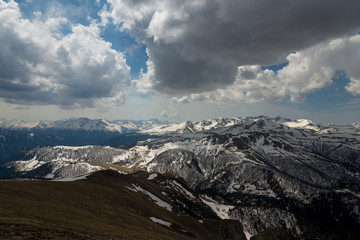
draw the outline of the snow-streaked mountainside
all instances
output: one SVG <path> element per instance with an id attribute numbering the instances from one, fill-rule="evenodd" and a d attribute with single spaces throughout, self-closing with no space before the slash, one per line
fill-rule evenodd
<path id="1" fill-rule="evenodd" d="M 223 118 L 218 118 L 210 120 L 206 120 L 195 122 L 188 121 L 178 124 L 174 124 L 162 125 L 147 129 L 142 131 L 144 133 L 154 134 L 158 135 L 162 135 L 178 133 L 182 134 L 183 133 L 188 133 L 204 131 L 208 131 L 212 130 L 231 126 L 238 123 L 246 120 L 248 118 L 226 117 L 221 117 Z"/>
<path id="2" fill-rule="evenodd" d="M 97 146 L 69 147 L 64 146 L 42 147 L 20 152 L 10 161 L 6 162 L 1 170 L 3 176 L 33 178 L 68 178 L 105 168 L 109 169 L 119 167 L 135 170 L 139 169 L 171 175 L 185 183 L 194 193 L 207 197 L 201 200 L 210 207 L 223 219 L 233 219 L 241 221 L 248 239 L 268 229 L 284 229 L 296 239 L 311 239 L 312 233 L 325 230 L 325 239 L 332 239 L 338 232 L 327 233 L 328 229 L 360 228 L 360 129 L 353 125 L 340 126 L 328 124 L 317 124 L 307 120 L 293 120 L 278 118 L 259 117 L 257 118 L 247 117 L 245 118 L 222 118 L 198 122 L 188 122 L 157 127 L 147 130 L 147 133 L 162 135 L 162 137 L 139 142 L 133 147 L 125 149 Z M 343 239 L 352 239 L 349 235 Z"/>
<path id="3" fill-rule="evenodd" d="M 105 146 L 83 146 L 79 147 L 71 146 L 40 147 L 20 152 L 12 159 L 11 163 L 22 161 L 21 167 L 27 164 L 33 167 L 25 167 L 26 170 L 34 170 L 35 166 L 39 167 L 43 164 L 57 161 L 78 162 L 94 162 L 113 163 L 129 167 L 140 167 L 151 171 L 156 166 L 155 161 L 159 156 L 175 151 L 182 151 L 178 156 L 190 154 L 200 159 L 224 156 L 256 164 L 264 165 L 265 158 L 304 158 L 309 159 L 314 158 L 320 160 L 328 154 L 335 156 L 335 152 L 344 149 L 357 152 L 360 148 L 360 129 L 349 125 L 343 126 L 329 125 L 331 124 L 320 125 L 304 119 L 292 121 L 288 119 L 261 117 L 257 118 L 250 117 L 240 118 L 231 118 L 225 117 L 212 120 L 197 122 L 187 122 L 175 124 L 156 126 L 143 132 L 164 136 L 157 139 L 150 139 L 140 142 L 132 148 L 124 149 Z M 346 156 L 336 156 L 340 159 L 346 158 Z M 204 173 L 208 176 L 208 171 L 204 168 Z M 20 166 L 19 171 L 24 171 Z M 296 160 L 294 163 L 301 164 Z"/>
<path id="4" fill-rule="evenodd" d="M 282 117 L 271 118 L 264 116 L 258 117 L 224 117 L 208 120 L 199 121 L 195 122 L 188 121 L 176 124 L 171 124 L 161 125 L 146 129 L 140 131 L 143 133 L 158 135 L 166 135 L 190 133 L 199 132 L 210 132 L 217 129 L 222 129 L 245 122 L 249 122 L 256 121 L 259 119 L 264 119 L 274 123 L 286 126 L 292 128 L 305 129 L 312 130 L 320 134 L 325 133 L 336 133 L 336 132 L 348 134 L 359 133 L 360 123 L 358 122 L 354 123 L 351 125 L 334 125 L 326 123 L 327 124 L 319 124 L 315 123 L 310 120 L 306 119 L 301 119 L 295 120 L 280 118 Z"/>
<path id="5" fill-rule="evenodd" d="M 340 126 L 328 124 L 318 124 L 306 119 L 293 120 L 280 118 L 281 117 L 271 118 L 264 116 L 258 117 L 224 117 L 208 120 L 198 121 L 194 122 L 188 121 L 180 123 L 175 123 L 171 124 L 166 121 L 154 119 L 146 120 L 115 120 L 111 121 L 103 119 L 75 118 L 53 121 L 43 121 L 30 123 L 20 120 L 7 120 L 3 118 L 0 118 L 0 129 L 31 131 L 63 130 L 84 131 L 95 131 L 114 132 L 122 134 L 131 133 L 141 133 L 159 135 L 191 133 L 205 131 L 205 132 L 228 127 L 244 122 L 251 121 L 255 121 L 258 119 L 264 119 L 293 128 L 304 128 L 313 130 L 319 132 L 324 131 L 328 131 L 332 132 L 337 131 L 343 131 L 350 132 L 360 128 L 360 122 L 353 123 L 352 125 L 346 125 Z"/>

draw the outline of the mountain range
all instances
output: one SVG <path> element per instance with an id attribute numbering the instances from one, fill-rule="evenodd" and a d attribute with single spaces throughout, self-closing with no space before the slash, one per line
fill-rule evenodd
<path id="1" fill-rule="evenodd" d="M 158 120 L 122 120 L 110 121 L 102 119 L 74 118 L 65 120 L 51 121 L 43 121 L 32 123 L 19 120 L 12 120 L 0 119 L 0 161 L 4 160 L 12 156 L 18 151 L 25 148 L 29 149 L 40 146 L 68 145 L 72 146 L 93 145 L 130 145 L 139 140 L 143 140 L 151 137 L 149 134 L 141 132 L 160 125 L 166 124 L 169 122 Z"/>
<path id="2" fill-rule="evenodd" d="M 3 128 L 11 130 L 45 131 L 54 130 L 64 130 L 87 131 L 95 131 L 116 132 L 122 134 L 127 133 L 131 133 L 139 131 L 148 129 L 159 125 L 168 124 L 168 122 L 155 119 L 147 120 L 116 120 L 112 121 L 101 119 L 75 118 L 67 119 L 63 120 L 49 121 L 42 121 L 31 123 L 25 121 L 19 120 L 7 120 L 3 118 L 0 121 L 0 128 Z"/>
<path id="3" fill-rule="evenodd" d="M 359 124 L 346 125 L 318 124 L 306 119 L 294 120 L 261 116 L 257 117 L 231 118 L 227 117 L 204 121 L 169 124 L 138 128 L 135 133 L 158 137 L 140 141 L 128 148 L 104 146 L 66 146 L 62 145 L 42 147 L 19 151 L 11 158 L 3 162 L 0 173 L 3 178 L 48 179 L 74 179 L 78 176 L 108 169 L 130 177 L 140 171 L 156 174 L 178 181 L 194 198 L 180 204 L 184 206 L 193 206 L 194 202 L 202 202 L 212 210 L 219 219 L 234 220 L 241 224 L 241 233 L 230 231 L 234 239 L 240 239 L 244 236 L 249 239 L 355 239 L 360 230 L 360 133 Z M 133 185 L 132 190 L 142 191 Z"/>

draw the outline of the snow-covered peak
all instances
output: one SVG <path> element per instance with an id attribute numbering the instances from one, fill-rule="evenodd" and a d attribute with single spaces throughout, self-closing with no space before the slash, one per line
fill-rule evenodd
<path id="1" fill-rule="evenodd" d="M 243 121 L 243 118 L 227 117 L 223 117 L 219 118 L 197 122 L 194 123 L 194 127 L 196 131 L 206 131 L 213 130 L 225 127 L 228 127 L 236 124 Z"/>
<path id="2" fill-rule="evenodd" d="M 162 125 L 143 131 L 145 133 L 161 135 L 176 134 L 192 133 L 199 132 L 207 132 L 212 131 L 216 132 L 220 131 L 223 132 L 225 131 L 230 133 L 232 131 L 236 129 L 269 130 L 275 128 L 282 128 L 285 126 L 290 128 L 294 128 L 309 129 L 316 131 L 329 130 L 331 126 L 325 126 L 313 123 L 311 120 L 304 119 L 294 120 L 286 119 L 279 117 L 273 118 L 265 116 L 260 116 L 256 117 L 224 117 L 207 120 L 193 122 L 189 121 L 184 122 L 175 124 Z"/>
<path id="3" fill-rule="evenodd" d="M 174 133 L 178 133 L 178 134 L 198 132 L 205 131 L 209 131 L 219 129 L 226 127 L 232 126 L 238 123 L 243 121 L 243 118 L 229 117 L 221 117 L 221 118 L 199 121 L 194 122 L 188 121 L 180 123 L 174 124 L 163 125 L 152 128 L 145 131 L 143 132 L 145 133 L 163 135 Z"/>
<path id="4" fill-rule="evenodd" d="M 33 128 L 40 129 L 46 129 L 54 127 L 56 125 L 53 122 L 49 121 L 40 121 L 38 124 L 33 127 Z"/>
<path id="5" fill-rule="evenodd" d="M 39 124 L 38 122 L 30 123 L 27 122 L 22 120 L 7 120 L 3 118 L 1 118 L 0 121 L 0 127 L 10 129 L 16 130 L 17 129 L 29 129 L 34 127 L 38 125 Z"/>
<path id="6" fill-rule="evenodd" d="M 310 120 L 306 119 L 297 119 L 299 120 L 285 122 L 282 124 L 291 128 L 303 128 L 310 129 L 316 131 L 320 131 L 321 129 L 321 128 Z"/>
<path id="7" fill-rule="evenodd" d="M 152 119 L 148 120 L 117 120 L 111 121 L 111 123 L 123 126 L 124 128 L 136 131 L 139 130 L 145 130 L 156 127 L 162 125 L 169 124 L 169 122 L 156 119 Z"/>
<path id="8" fill-rule="evenodd" d="M 296 127 L 294 128 L 298 127 L 297 128 L 302 127 L 306 127 L 306 126 L 314 123 L 310 120 L 306 119 L 300 119 L 293 121 L 289 122 L 285 122 L 284 125 L 286 125 L 290 127 Z"/>
<path id="9" fill-rule="evenodd" d="M 156 134 L 163 135 L 171 133 L 182 133 L 181 131 L 186 128 L 186 122 L 184 122 L 182 123 L 176 124 L 162 125 L 154 127 L 150 129 L 144 130 L 143 133 L 152 134 Z"/>
<path id="10" fill-rule="evenodd" d="M 355 123 L 350 125 L 317 124 L 307 119 L 302 119 L 294 120 L 277 117 L 274 118 L 265 116 L 259 116 L 257 117 L 225 117 L 195 122 L 188 121 L 175 124 L 162 125 L 142 131 L 144 133 L 156 135 L 187 134 L 189 135 L 201 132 L 207 133 L 211 132 L 219 134 L 225 133 L 234 134 L 238 134 L 244 130 L 259 131 L 261 132 L 277 130 L 284 131 L 284 128 L 289 129 L 285 131 L 296 131 L 296 129 L 301 130 L 314 131 L 319 134 L 342 134 L 342 133 L 359 135 L 360 131 L 360 123 Z"/>
<path id="11" fill-rule="evenodd" d="M 277 129 L 282 129 L 283 125 L 280 123 L 276 122 L 272 119 L 265 117 L 260 117 L 256 118 L 244 118 L 239 122 L 231 126 L 226 128 L 219 133 L 225 134 L 223 133 L 230 134 L 240 134 L 245 131 L 248 132 L 248 131 L 255 132 L 269 131 Z"/>
<path id="12" fill-rule="evenodd" d="M 360 121 L 358 121 L 352 124 L 352 126 L 356 128 L 359 128 L 360 130 Z"/>

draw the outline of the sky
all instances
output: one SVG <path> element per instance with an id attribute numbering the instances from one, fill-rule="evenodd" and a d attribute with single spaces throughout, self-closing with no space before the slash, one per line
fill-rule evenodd
<path id="1" fill-rule="evenodd" d="M 224 116 L 280 116 L 293 119 L 305 118 L 324 123 L 346 124 L 360 121 L 360 0 L 291 0 L 225 0 L 41 0 L 0 0 L 0 118 L 31 121 L 64 119 L 76 117 L 101 118 L 110 120 L 121 119 L 160 119 L 176 122 L 191 120 L 196 121 Z"/>

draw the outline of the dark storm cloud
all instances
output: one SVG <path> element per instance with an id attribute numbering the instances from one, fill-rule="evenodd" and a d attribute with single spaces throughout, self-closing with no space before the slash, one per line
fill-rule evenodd
<path id="1" fill-rule="evenodd" d="M 244 65 L 267 65 L 281 63 L 289 53 L 307 48 L 324 41 L 349 34 L 354 34 L 360 27 L 360 1 L 354 0 L 339 1 L 335 0 L 324 1 L 320 0 L 272 0 L 254 0 L 186 0 L 164 1 L 157 0 L 141 1 L 119 0 L 108 0 L 112 8 L 111 15 L 115 23 L 121 24 L 121 29 L 135 35 L 139 42 L 145 42 L 148 48 L 149 56 L 150 76 L 143 75 L 142 81 L 147 81 L 147 84 L 139 84 L 140 87 L 147 86 L 158 91 L 173 94 L 182 94 L 214 90 L 229 85 L 235 81 L 237 66 Z"/>
<path id="2" fill-rule="evenodd" d="M 154 88 L 159 91 L 175 95 L 181 94 L 185 92 L 187 93 L 200 92 L 205 88 L 210 88 L 208 89 L 217 88 L 220 81 L 224 84 L 231 84 L 236 74 L 236 65 L 229 63 L 224 63 L 221 59 L 219 60 L 213 59 L 212 61 L 208 61 L 201 59 L 197 59 L 193 61 L 187 61 L 179 55 L 175 54 L 173 49 L 167 45 L 159 47 L 153 44 L 149 46 L 149 55 L 154 64 L 154 69 L 156 80 L 161 80 L 154 83 Z"/>

